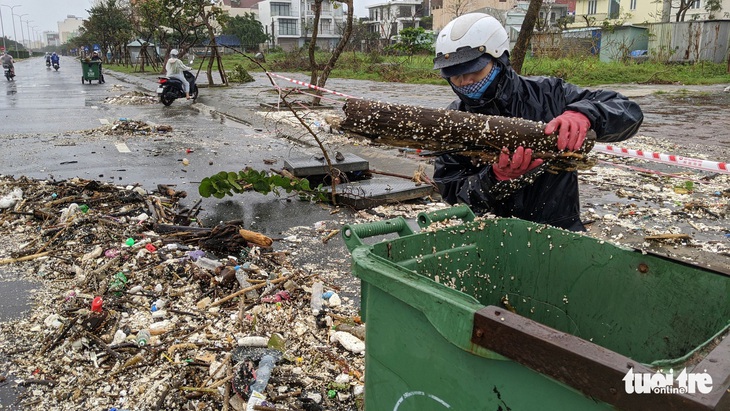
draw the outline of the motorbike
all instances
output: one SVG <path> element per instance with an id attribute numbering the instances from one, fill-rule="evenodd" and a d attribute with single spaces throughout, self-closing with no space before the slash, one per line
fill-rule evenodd
<path id="1" fill-rule="evenodd" d="M 170 106 L 176 98 L 185 98 L 185 93 L 182 81 L 176 78 L 166 77 L 158 77 L 158 81 L 159 85 L 157 89 L 157 94 L 159 97 L 161 102 L 166 106 Z M 195 82 L 196 78 L 190 71 L 185 70 L 183 73 L 185 78 L 189 84 L 189 90 L 190 98 L 193 100 L 197 99 L 198 95 L 198 89 Z M 189 64 L 192 65 L 193 60 L 189 60 Z"/>
<path id="2" fill-rule="evenodd" d="M 46 59 L 46 66 L 49 70 L 51 67 L 51 63 L 50 59 Z"/>
<path id="3" fill-rule="evenodd" d="M 15 76 L 14 71 L 9 67 L 3 66 L 4 70 L 4 75 L 7 80 L 7 81 L 11 81 Z"/>
<path id="4" fill-rule="evenodd" d="M 54 62 L 52 65 L 55 70 L 58 71 L 58 70 L 60 67 L 60 66 L 58 62 Z"/>

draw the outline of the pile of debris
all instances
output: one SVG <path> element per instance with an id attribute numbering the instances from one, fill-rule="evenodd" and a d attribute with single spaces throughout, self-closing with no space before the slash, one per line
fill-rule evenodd
<path id="1" fill-rule="evenodd" d="M 168 125 L 152 125 L 146 122 L 124 118 L 117 119 L 110 127 L 108 127 L 104 130 L 104 134 L 111 135 L 142 135 L 168 133 L 172 131 L 172 127 Z"/>
<path id="2" fill-rule="evenodd" d="M 150 95 L 142 92 L 136 91 L 130 91 L 132 92 L 127 92 L 120 95 L 106 98 L 105 101 L 106 104 L 123 105 L 144 105 L 157 104 L 159 103 L 158 98 L 154 95 Z"/>
<path id="3" fill-rule="evenodd" d="M 134 186 L 123 187 L 81 179 L 58 182 L 0 176 L 0 225 L 3 239 L 0 245 L 0 263 L 5 271 L 14 270 L 20 278 L 43 282 L 43 287 L 33 295 L 34 305 L 29 317 L 1 324 L 0 351 L 7 362 L 2 376 L 6 383 L 23 388 L 16 402 L 25 409 L 245 409 L 248 398 L 265 396 L 267 401 L 249 400 L 249 408 L 258 403 L 258 409 L 353 410 L 360 408 L 364 386 L 364 327 L 350 301 L 321 275 L 291 264 L 290 253 L 280 242 L 243 228 L 239 221 L 226 222 L 212 228 L 194 226 L 199 209 L 178 206 L 185 193 L 163 185 L 153 194 Z M 257 369 L 264 358 L 275 361 L 269 381 L 256 382 Z"/>
<path id="4" fill-rule="evenodd" d="M 167 134 L 173 131 L 173 127 L 169 125 L 161 124 L 160 125 L 148 123 L 144 121 L 136 120 L 125 118 L 120 118 L 111 123 L 105 124 L 95 129 L 86 130 L 82 131 L 85 135 L 96 136 L 100 134 L 104 135 L 125 136 L 150 136 Z"/>

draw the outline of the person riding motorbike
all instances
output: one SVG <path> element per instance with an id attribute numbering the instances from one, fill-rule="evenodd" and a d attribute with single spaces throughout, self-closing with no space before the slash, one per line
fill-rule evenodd
<path id="1" fill-rule="evenodd" d="M 187 66 L 178 59 L 179 51 L 176 49 L 172 49 L 170 52 L 170 57 L 167 62 L 165 68 L 167 77 L 178 79 L 182 82 L 184 91 L 186 95 L 186 99 L 190 100 L 190 86 L 188 81 L 186 80 L 183 72 L 186 71 L 192 70 L 192 68 Z"/>
<path id="2" fill-rule="evenodd" d="M 0 60 L 2 63 L 3 68 L 9 68 L 10 70 L 11 76 L 15 76 L 14 67 L 14 60 L 12 56 L 8 53 L 4 51 L 3 50 L 2 56 Z"/>
<path id="3" fill-rule="evenodd" d="M 51 61 L 53 65 L 58 65 L 59 68 L 60 66 L 60 59 L 56 52 L 53 52 L 51 56 Z"/>
<path id="4" fill-rule="evenodd" d="M 49 67 L 51 66 L 51 54 L 47 52 L 45 54 L 45 58 L 46 66 Z"/>
<path id="5" fill-rule="evenodd" d="M 99 63 L 99 83 L 105 83 L 104 77 L 102 71 L 102 60 L 99 55 L 97 51 L 96 50 L 92 52 L 92 56 L 90 60 L 91 61 L 98 61 Z"/>

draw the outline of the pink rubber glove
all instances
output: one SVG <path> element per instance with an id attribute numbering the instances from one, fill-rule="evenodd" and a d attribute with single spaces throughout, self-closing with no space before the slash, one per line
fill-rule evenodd
<path id="1" fill-rule="evenodd" d="M 496 178 L 501 181 L 508 180 L 516 178 L 537 167 L 543 163 L 543 159 L 532 159 L 532 149 L 518 146 L 511 158 L 508 149 L 503 147 L 497 162 L 492 165 L 492 170 Z"/>
<path id="2" fill-rule="evenodd" d="M 574 111 L 567 111 L 550 121 L 544 129 L 545 135 L 550 135 L 558 130 L 558 139 L 557 144 L 558 150 L 562 150 L 566 149 L 570 151 L 578 150 L 582 145 L 585 139 L 587 131 L 591 126 L 590 121 L 584 114 Z"/>

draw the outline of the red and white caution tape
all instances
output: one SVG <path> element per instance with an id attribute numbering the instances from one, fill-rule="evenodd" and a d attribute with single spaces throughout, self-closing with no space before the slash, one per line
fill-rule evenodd
<path id="1" fill-rule="evenodd" d="M 296 80 L 271 72 L 267 72 L 267 75 L 285 80 L 299 85 L 307 87 L 311 89 L 320 91 L 336 95 L 347 98 L 358 98 L 353 96 L 331 90 L 321 87 L 302 81 Z"/>
<path id="2" fill-rule="evenodd" d="M 596 144 L 591 151 L 599 152 L 627 157 L 639 158 L 651 161 L 696 169 L 713 172 L 730 174 L 730 164 L 723 162 L 718 162 L 660 153 L 616 147 L 609 145 Z"/>

